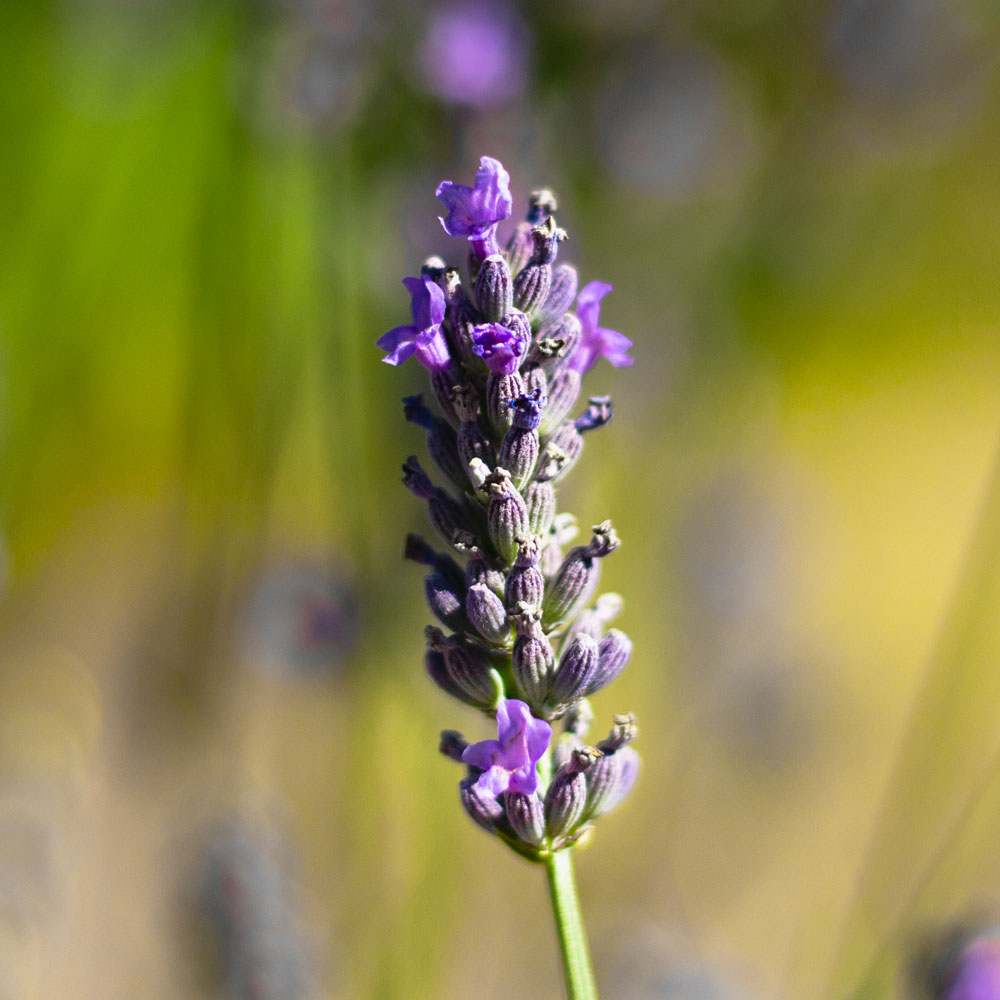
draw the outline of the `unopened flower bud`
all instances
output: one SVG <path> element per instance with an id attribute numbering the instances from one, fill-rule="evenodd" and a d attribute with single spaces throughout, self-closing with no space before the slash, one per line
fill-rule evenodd
<path id="1" fill-rule="evenodd" d="M 455 409 L 461 421 L 456 437 L 457 452 L 462 466 L 465 479 L 476 483 L 470 465 L 476 458 L 490 468 L 497 464 L 493 443 L 481 421 L 479 414 L 479 397 L 473 388 L 455 394 Z"/>
<path id="2" fill-rule="evenodd" d="M 612 420 L 614 415 L 613 405 L 610 396 L 590 397 L 588 409 L 574 421 L 574 426 L 581 434 L 604 426 Z"/>
<path id="3" fill-rule="evenodd" d="M 575 406 L 580 393 L 582 377 L 579 372 L 567 367 L 563 367 L 549 377 L 546 408 L 542 416 L 540 431 L 542 435 L 548 434 L 561 423 Z"/>
<path id="4" fill-rule="evenodd" d="M 481 792 L 476 786 L 477 778 L 470 775 L 459 784 L 461 802 L 469 816 L 480 826 L 492 833 L 504 822 L 504 809 L 497 799 Z"/>
<path id="5" fill-rule="evenodd" d="M 453 404 L 454 393 L 455 387 L 464 385 L 466 380 L 458 366 L 454 365 L 443 371 L 431 371 L 431 386 L 435 397 L 445 417 L 453 426 L 457 426 L 458 420 Z"/>
<path id="6" fill-rule="evenodd" d="M 512 234 L 507 246 L 507 255 L 512 275 L 516 274 L 528 263 L 534 252 L 535 242 L 531 231 L 556 211 L 556 199 L 550 190 L 543 189 L 531 193 L 526 221 L 519 223 Z"/>
<path id="7" fill-rule="evenodd" d="M 539 449 L 538 425 L 545 400 L 538 389 L 530 393 L 523 394 L 510 403 L 513 412 L 513 426 L 507 431 L 498 454 L 498 464 L 510 472 L 514 486 L 520 490 L 526 486 L 534 472 L 538 457 Z"/>
<path id="8" fill-rule="evenodd" d="M 460 701 L 475 708 L 486 708 L 481 699 L 470 696 L 463 688 L 454 681 L 449 672 L 444 655 L 439 649 L 428 648 L 425 653 L 424 663 L 427 674 L 435 684 L 446 693 Z"/>
<path id="9" fill-rule="evenodd" d="M 437 552 L 419 535 L 410 532 L 406 538 L 404 549 L 404 558 L 429 567 L 444 576 L 451 588 L 457 592 L 462 592 L 465 588 L 464 580 L 465 572 L 462 568 L 451 556 Z"/>
<path id="10" fill-rule="evenodd" d="M 527 265 L 534 251 L 534 240 L 532 236 L 532 231 L 534 224 L 527 222 L 522 222 L 517 225 L 512 233 L 507 245 L 506 252 L 509 267 L 512 274 L 517 274 Z"/>
<path id="11" fill-rule="evenodd" d="M 609 811 L 621 802 L 633 788 L 638 777 L 640 768 L 640 757 L 631 746 L 624 746 L 613 752 L 605 751 L 603 755 L 586 774 L 587 790 L 587 803 L 583 818 L 590 819 L 595 818 Z"/>
<path id="12" fill-rule="evenodd" d="M 439 751 L 444 755 L 456 762 L 463 763 L 462 755 L 464 751 L 469 744 L 462 734 L 454 730 L 443 730 L 440 735 Z"/>
<path id="13" fill-rule="evenodd" d="M 490 661 L 484 652 L 454 636 L 447 638 L 435 627 L 429 625 L 425 631 L 429 649 L 442 654 L 448 679 L 467 696 L 463 699 L 485 710 L 491 707 L 495 699 L 494 683 L 490 673 L 491 667 Z"/>
<path id="14" fill-rule="evenodd" d="M 467 299 L 463 299 L 461 306 L 454 311 L 454 317 L 445 329 L 448 335 L 449 344 L 453 344 L 453 352 L 464 366 L 474 370 L 479 367 L 479 358 L 475 350 L 474 334 L 482 318 Z"/>
<path id="15" fill-rule="evenodd" d="M 538 535 L 547 535 L 552 525 L 556 510 L 556 501 L 554 488 L 551 483 L 532 482 L 526 489 L 523 495 L 527 506 L 529 527 L 531 532 Z"/>
<path id="16" fill-rule="evenodd" d="M 589 686 L 598 667 L 598 645 L 592 637 L 582 633 L 576 635 L 562 652 L 552 685 L 550 699 L 557 704 L 568 704 L 577 700 L 590 690 Z"/>
<path id="17" fill-rule="evenodd" d="M 515 372 L 511 374 L 491 374 L 487 380 L 487 414 L 491 427 L 499 434 L 505 433 L 513 424 L 513 412 L 511 405 L 517 398 L 524 394 L 524 385 L 520 375 Z"/>
<path id="18" fill-rule="evenodd" d="M 518 634 L 512 653 L 512 667 L 514 678 L 529 704 L 535 707 L 542 705 L 547 697 L 555 667 L 555 658 L 550 642 L 541 629 L 538 612 L 521 604 L 518 612 L 512 615 Z"/>
<path id="19" fill-rule="evenodd" d="M 503 595 L 505 584 L 504 574 L 493 566 L 482 554 L 477 552 L 469 558 L 465 572 L 466 589 L 470 589 L 477 584 L 483 584 L 498 596 Z"/>
<path id="20" fill-rule="evenodd" d="M 610 629 L 600 641 L 598 648 L 599 652 L 598 667 L 589 684 L 588 693 L 593 693 L 605 687 L 621 674 L 629 660 L 632 650 L 632 642 L 624 633 L 617 629 Z"/>
<path id="21" fill-rule="evenodd" d="M 453 545 L 458 538 L 468 534 L 468 526 L 469 516 L 463 506 L 444 490 L 434 487 L 415 456 L 410 456 L 403 466 L 404 475 L 403 482 L 415 495 L 428 501 L 428 510 L 432 524 L 444 540 Z"/>
<path id="22" fill-rule="evenodd" d="M 431 522 L 442 538 L 458 551 L 464 553 L 469 547 L 477 544 L 476 535 L 467 529 L 468 516 L 463 507 L 441 489 L 439 495 L 428 502 L 428 510 Z"/>
<path id="23" fill-rule="evenodd" d="M 547 790 L 544 804 L 547 834 L 554 839 L 570 834 L 582 817 L 587 803 L 587 783 L 584 773 L 600 758 L 600 752 L 588 747 L 583 747 L 572 752 L 570 761 L 556 772 Z"/>
<path id="24" fill-rule="evenodd" d="M 579 459 L 583 449 L 583 437 L 572 422 L 567 420 L 558 427 L 549 440 L 539 459 L 535 477 L 540 481 L 556 482 L 569 473 Z"/>
<path id="25" fill-rule="evenodd" d="M 594 607 L 585 609 L 577 615 L 565 635 L 564 642 L 570 642 L 575 634 L 586 633 L 599 642 L 603 636 L 606 623 L 621 613 L 623 602 L 619 594 L 612 593 L 600 595 Z"/>
<path id="26" fill-rule="evenodd" d="M 480 267 L 476 279 L 475 291 L 477 304 L 486 322 L 499 322 L 512 308 L 513 298 L 512 276 L 507 263 L 502 256 L 496 254 L 486 258 Z"/>
<path id="27" fill-rule="evenodd" d="M 551 265 L 530 261 L 517 274 L 514 279 L 514 301 L 517 307 L 530 316 L 534 316 L 547 296 L 551 280 Z"/>
<path id="28" fill-rule="evenodd" d="M 541 310 L 541 315 L 543 322 L 559 319 L 570 309 L 577 294 L 578 282 L 578 275 L 575 267 L 568 264 L 561 264 L 553 269 L 549 293 Z"/>
<path id="29" fill-rule="evenodd" d="M 463 631 L 468 625 L 464 609 L 461 593 L 454 589 L 444 575 L 438 572 L 432 572 L 425 577 L 425 595 L 431 611 L 440 621 L 454 631 Z"/>
<path id="30" fill-rule="evenodd" d="M 530 317 L 516 307 L 505 314 L 501 322 L 504 328 L 509 329 L 515 336 L 519 342 L 523 342 L 519 364 L 523 361 L 530 347 L 533 337 L 532 327 Z"/>
<path id="31" fill-rule="evenodd" d="M 506 613 L 503 601 L 485 584 L 480 583 L 472 586 L 466 596 L 465 612 L 470 623 L 489 642 L 499 644 L 509 640 L 511 625 Z"/>
<path id="32" fill-rule="evenodd" d="M 507 469 L 510 473 L 513 484 L 518 490 L 523 490 L 530 481 L 536 467 L 539 451 L 539 440 L 537 430 L 512 427 L 507 432 L 501 445 L 497 460 L 499 465 Z"/>
<path id="33" fill-rule="evenodd" d="M 508 565 L 514 562 L 517 552 L 517 539 L 521 536 L 528 534 L 527 508 L 524 499 L 514 486 L 507 471 L 499 466 L 486 480 L 483 486 L 489 497 L 489 505 L 487 511 L 487 522 L 490 539 L 502 560 Z"/>
<path id="34" fill-rule="evenodd" d="M 402 469 L 404 474 L 403 483 L 414 495 L 421 499 L 432 499 L 436 494 L 436 490 L 430 479 L 422 468 L 416 456 L 410 456 L 403 465 Z"/>
<path id="35" fill-rule="evenodd" d="M 519 550 L 513 567 L 507 575 L 504 593 L 504 603 L 509 611 L 515 611 L 520 604 L 535 610 L 540 610 L 544 593 L 544 577 L 538 565 L 541 553 L 541 539 L 537 536 L 533 535 L 519 539 Z"/>
<path id="36" fill-rule="evenodd" d="M 427 430 L 427 448 L 432 459 L 438 467 L 447 477 L 460 486 L 465 487 L 467 480 L 464 468 L 458 457 L 456 433 L 453 427 L 445 420 L 432 414 L 424 403 L 421 395 L 404 397 L 404 415 L 407 420 Z"/>
<path id="37" fill-rule="evenodd" d="M 506 816 L 513 830 L 522 841 L 531 846 L 536 846 L 540 844 L 545 834 L 545 824 L 543 803 L 538 794 L 528 795 L 521 793 L 509 791 L 506 796 Z"/>
<path id="38" fill-rule="evenodd" d="M 584 607 L 591 597 L 599 579 L 600 567 L 598 560 L 618 548 L 620 543 L 609 520 L 594 528 L 594 534 L 589 545 L 574 547 L 565 558 L 551 586 L 547 590 L 543 607 L 546 622 L 569 621 Z"/>
<path id="39" fill-rule="evenodd" d="M 534 248 L 530 261 L 514 276 L 514 301 L 516 306 L 530 316 L 535 315 L 545 302 L 550 290 L 552 274 L 552 264 L 555 259 L 559 242 L 566 239 L 565 231 L 556 226 L 554 218 L 550 217 L 532 229 Z"/>

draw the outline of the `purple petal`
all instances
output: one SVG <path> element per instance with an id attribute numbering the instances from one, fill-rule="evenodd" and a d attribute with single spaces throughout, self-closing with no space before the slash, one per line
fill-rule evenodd
<path id="1" fill-rule="evenodd" d="M 597 345 L 593 342 L 587 342 L 581 341 L 576 348 L 567 363 L 567 367 L 580 373 L 586 372 L 595 364 L 598 357 Z"/>
<path id="2" fill-rule="evenodd" d="M 495 755 L 499 755 L 501 748 L 500 743 L 496 740 L 485 740 L 467 746 L 462 754 L 463 762 L 473 767 L 486 771 L 493 767 Z"/>
<path id="3" fill-rule="evenodd" d="M 481 794 L 490 796 L 495 799 L 500 794 L 508 790 L 510 785 L 511 773 L 505 768 L 498 766 L 493 766 L 483 773 L 476 782 L 476 788 Z"/>
<path id="4" fill-rule="evenodd" d="M 492 223 L 496 223 L 509 217 L 512 209 L 512 197 L 509 189 L 510 175 L 497 159 L 487 156 L 482 156 L 476 177 L 475 188 L 481 193 L 481 202 L 484 211 L 488 212 Z"/>
<path id="5" fill-rule="evenodd" d="M 382 335 L 376 342 L 376 346 L 390 353 L 382 361 L 392 365 L 398 365 L 402 363 L 415 353 L 417 349 L 416 339 L 417 331 L 413 326 L 399 326 Z"/>
<path id="6" fill-rule="evenodd" d="M 508 790 L 527 795 L 533 795 L 537 789 L 538 783 L 538 776 L 534 764 L 511 773 L 508 782 Z"/>
<path id="7" fill-rule="evenodd" d="M 417 359 L 421 365 L 430 371 L 437 372 L 446 370 L 451 364 L 447 341 L 438 323 L 417 335 L 416 342 L 416 353 Z"/>
<path id="8" fill-rule="evenodd" d="M 528 704 L 518 700 L 509 699 L 501 705 L 505 710 L 506 718 L 502 721 L 498 710 L 498 738 L 503 748 L 505 766 L 513 770 L 528 768 L 532 769 L 547 748 L 551 734 L 551 727 L 546 721 L 533 718 Z"/>
<path id="9" fill-rule="evenodd" d="M 411 311 L 415 327 L 420 330 L 439 324 L 443 321 L 445 310 L 445 301 L 442 289 L 428 276 L 418 277 L 407 277 L 402 280 L 411 296 Z"/>
<path id="10" fill-rule="evenodd" d="M 499 324 L 491 323 L 477 326 L 472 331 L 472 350 L 483 359 L 493 374 L 511 374 L 517 370 L 521 359 L 527 347 L 526 338 L 512 330 Z"/>
<path id="11" fill-rule="evenodd" d="M 533 763 L 536 763 L 547 750 L 552 732 L 551 726 L 543 720 L 531 718 L 528 724 L 527 741 L 528 754 Z"/>
<path id="12" fill-rule="evenodd" d="M 978 938 L 964 949 L 959 960 L 958 972 L 944 996 L 946 1000 L 991 1000 L 1000 996 L 1000 945 L 995 936 Z"/>
<path id="13" fill-rule="evenodd" d="M 595 330 L 599 319 L 600 307 L 600 302 L 606 294 L 613 290 L 613 286 L 607 283 L 593 280 L 580 290 L 577 300 L 577 314 L 586 333 L 586 329 Z"/>
<path id="14" fill-rule="evenodd" d="M 439 217 L 444 228 L 451 236 L 464 236 L 474 239 L 482 239 L 493 232 L 497 223 L 511 215 L 512 201 L 509 189 L 509 174 L 497 160 L 484 156 L 481 160 L 473 189 L 450 181 L 441 181 L 435 194 L 449 211 L 448 217 Z"/>
<path id="15" fill-rule="evenodd" d="M 603 328 L 599 328 L 597 332 L 601 346 L 601 352 L 614 367 L 628 366 L 634 364 L 634 359 L 628 356 L 626 352 L 633 346 L 631 340 L 619 332 Z"/>
<path id="16" fill-rule="evenodd" d="M 485 794 L 498 795 L 509 788 L 524 794 L 533 794 L 537 786 L 536 764 L 548 746 L 552 728 L 546 721 L 533 718 L 527 703 L 514 699 L 508 699 L 500 702 L 496 713 L 498 740 L 489 740 L 470 745 L 463 750 L 462 758 L 465 763 L 484 771 L 475 786 Z"/>

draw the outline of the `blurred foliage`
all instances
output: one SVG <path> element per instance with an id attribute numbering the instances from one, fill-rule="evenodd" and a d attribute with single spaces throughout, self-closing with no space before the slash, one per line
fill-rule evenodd
<path id="1" fill-rule="evenodd" d="M 970 0 L 550 3 L 520 10 L 532 33 L 531 74 L 521 98 L 489 112 L 445 105 L 422 87 L 418 56 L 424 9 L 383 1 L 13 0 L 0 6 L 0 385 L 0 532 L 4 554 L 0 767 L 0 997 L 222 997 L 224 985 L 184 914 L 198 905 L 199 860 L 221 816 L 283 829 L 298 859 L 295 926 L 311 926 L 309 990 L 324 997 L 553 996 L 559 972 L 541 876 L 479 835 L 457 807 L 455 768 L 435 753 L 440 728 L 484 736 L 421 676 L 421 576 L 399 562 L 404 532 L 427 529 L 423 514 L 396 482 L 398 461 L 420 445 L 397 400 L 421 386 L 421 372 L 383 367 L 372 341 L 407 313 L 400 281 L 430 252 L 461 253 L 438 229 L 433 189 L 440 178 L 469 179 L 482 152 L 509 166 L 518 200 L 541 183 L 557 189 L 581 275 L 615 283 L 603 319 L 636 341 L 634 369 L 593 371 L 590 391 L 614 393 L 619 419 L 594 439 L 561 501 L 587 524 L 611 515 L 626 545 L 606 566 L 605 586 L 623 593 L 636 658 L 598 717 L 635 710 L 646 770 L 634 800 L 578 861 L 599 978 L 608 997 L 696 996 L 722 982 L 750 997 L 904 997 L 912 961 L 931 930 L 994 921 L 1000 904 L 998 740 L 1000 339 L 997 10 Z"/>

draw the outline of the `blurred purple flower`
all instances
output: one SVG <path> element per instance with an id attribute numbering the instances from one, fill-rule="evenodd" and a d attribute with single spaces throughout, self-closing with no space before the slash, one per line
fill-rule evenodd
<path id="1" fill-rule="evenodd" d="M 493 374 L 511 374 L 517 370 L 527 345 L 524 337 L 504 326 L 494 323 L 477 325 L 472 332 L 472 351 L 483 359 Z"/>
<path id="2" fill-rule="evenodd" d="M 357 628 L 356 595 L 344 572 L 314 570 L 308 567 L 268 570 L 255 585 L 242 619 L 239 634 L 240 645 L 246 660 L 255 670 L 284 677 L 319 676 L 331 670 L 344 660 L 356 640 Z"/>
<path id="3" fill-rule="evenodd" d="M 582 326 L 582 337 L 569 362 L 569 367 L 581 373 L 590 369 L 601 356 L 606 357 L 611 364 L 616 367 L 632 365 L 633 359 L 626 354 L 633 342 L 619 332 L 599 327 L 600 303 L 603 297 L 612 290 L 612 285 L 594 280 L 586 285 L 578 295 L 577 314 Z"/>
<path id="4" fill-rule="evenodd" d="M 529 42 L 529 32 L 522 18 L 508 4 L 469 1 L 440 5 L 431 13 L 421 49 L 421 63 L 428 90 L 447 101 L 482 108 L 499 105 L 519 95 L 526 86 Z"/>
<path id="5" fill-rule="evenodd" d="M 445 303 L 443 291 L 425 274 L 422 278 L 407 277 L 402 280 L 410 293 L 413 324 L 394 328 L 382 336 L 376 343 L 379 348 L 389 352 L 383 362 L 398 366 L 414 354 L 419 363 L 432 372 L 442 371 L 448 368 L 450 361 L 446 340 L 441 327 L 445 312 Z"/>
<path id="6" fill-rule="evenodd" d="M 943 996 L 943 1000 L 1000 1000 L 1000 937 L 989 935 L 974 940 L 964 948 L 958 960 L 955 975 Z"/>
<path id="7" fill-rule="evenodd" d="M 494 797 L 509 790 L 526 795 L 533 795 L 537 787 L 536 764 L 547 749 L 551 735 L 551 727 L 547 722 L 533 717 L 527 704 L 518 700 L 508 699 L 500 702 L 496 715 L 499 739 L 483 741 L 467 746 L 462 755 L 463 762 L 484 771 L 475 784 L 478 792 Z"/>

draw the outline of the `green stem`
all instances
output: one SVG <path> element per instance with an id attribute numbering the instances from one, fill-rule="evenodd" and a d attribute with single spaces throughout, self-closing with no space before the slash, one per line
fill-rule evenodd
<path id="1" fill-rule="evenodd" d="M 598 996 L 575 880 L 571 849 L 564 849 L 550 855 L 545 861 L 551 900 L 559 940 L 568 1000 L 597 1000 Z"/>

